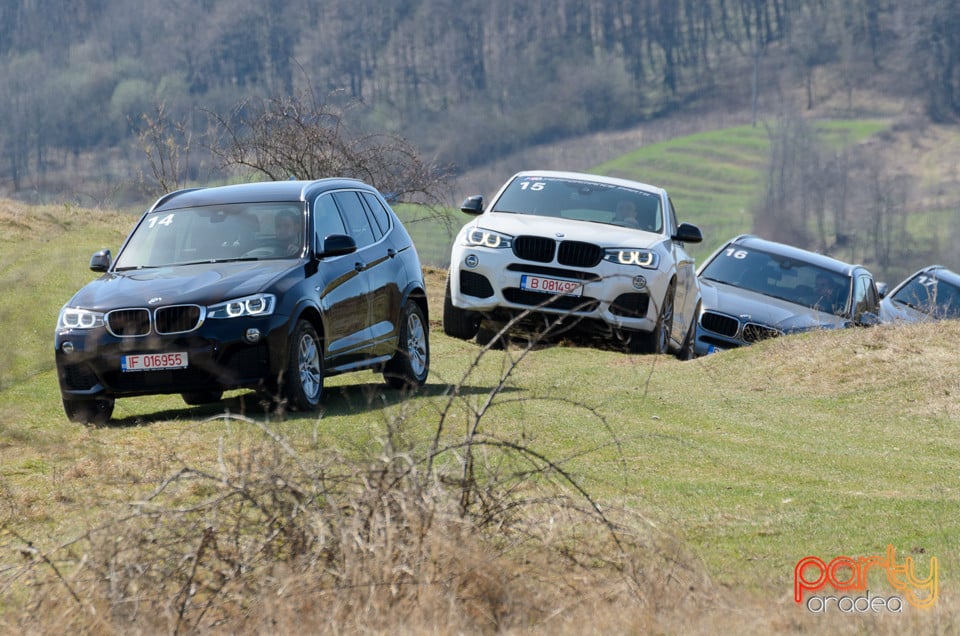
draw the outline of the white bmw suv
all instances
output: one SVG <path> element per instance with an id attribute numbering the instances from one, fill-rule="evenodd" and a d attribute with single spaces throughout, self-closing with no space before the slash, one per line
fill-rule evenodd
<path id="1" fill-rule="evenodd" d="M 678 224 L 672 203 L 665 189 L 629 180 L 573 172 L 525 171 L 511 177 L 486 207 L 482 196 L 467 197 L 460 209 L 477 217 L 461 229 L 454 242 L 444 304 L 443 323 L 445 334 L 462 339 L 477 338 L 481 344 L 491 343 L 504 326 L 536 334 L 577 331 L 623 345 L 629 352 L 674 353 L 683 360 L 692 357 L 696 322 L 700 308 L 700 289 L 693 260 L 683 245 L 702 241 L 700 229 L 687 223 Z"/>

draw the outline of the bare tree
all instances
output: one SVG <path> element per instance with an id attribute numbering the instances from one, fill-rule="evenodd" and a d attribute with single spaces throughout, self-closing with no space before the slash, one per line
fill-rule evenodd
<path id="1" fill-rule="evenodd" d="M 376 187 L 391 198 L 430 205 L 444 203 L 450 171 L 425 162 L 413 145 L 400 136 L 386 133 L 354 133 L 345 126 L 348 112 L 360 104 L 354 100 L 341 107 L 331 101 L 317 99 L 313 91 L 300 91 L 288 96 L 245 100 L 228 115 L 206 111 L 217 129 L 209 147 L 223 168 L 238 167 L 246 168 L 272 180 L 295 179 L 314 179 L 334 176 L 358 178 Z"/>
<path id="2" fill-rule="evenodd" d="M 184 187 L 188 177 L 190 168 L 190 158 L 193 140 L 192 133 L 186 123 L 171 121 L 167 114 L 165 104 L 159 104 L 152 115 L 144 113 L 141 117 L 142 127 L 138 134 L 138 142 L 145 155 L 155 186 L 145 188 L 157 195 Z M 141 175 L 141 183 L 146 184 L 147 178 Z"/>
<path id="3" fill-rule="evenodd" d="M 809 194 L 812 189 L 823 188 L 819 180 L 823 173 L 821 155 L 815 133 L 805 121 L 798 117 L 787 117 L 769 131 L 771 142 L 771 152 L 763 200 L 754 211 L 754 232 L 772 240 L 792 243 L 802 247 L 809 247 L 811 243 L 809 219 L 815 207 L 823 205 L 822 197 L 811 199 Z"/>
<path id="4" fill-rule="evenodd" d="M 909 185 L 907 177 L 896 177 L 891 179 L 879 161 L 868 161 L 866 179 L 866 190 L 867 206 L 862 220 L 872 253 L 870 256 L 881 272 L 886 272 L 896 263 L 909 258 L 912 239 L 907 229 L 907 221 L 908 213 L 906 207 Z"/>

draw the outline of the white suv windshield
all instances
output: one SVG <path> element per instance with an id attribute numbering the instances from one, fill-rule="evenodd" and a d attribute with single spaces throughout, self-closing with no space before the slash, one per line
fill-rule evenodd
<path id="1" fill-rule="evenodd" d="M 589 181 L 547 176 L 524 176 L 513 180 L 493 206 L 493 212 L 510 213 L 571 219 L 611 224 L 623 227 L 656 232 L 662 232 L 663 218 L 660 195 L 656 193 Z"/>

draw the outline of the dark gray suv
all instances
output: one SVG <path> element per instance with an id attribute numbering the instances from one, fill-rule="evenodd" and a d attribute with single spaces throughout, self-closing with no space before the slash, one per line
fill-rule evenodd
<path id="1" fill-rule="evenodd" d="M 879 296 L 873 275 L 866 268 L 792 246 L 747 235 L 741 235 L 729 241 L 708 258 L 698 270 L 702 293 L 702 308 L 696 329 L 695 354 L 701 355 L 749 344 L 766 338 L 819 328 L 839 328 L 857 325 L 873 325 L 879 322 Z"/>

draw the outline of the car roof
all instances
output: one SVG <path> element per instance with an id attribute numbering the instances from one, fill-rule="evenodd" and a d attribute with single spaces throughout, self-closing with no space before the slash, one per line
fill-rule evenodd
<path id="1" fill-rule="evenodd" d="M 592 182 L 644 190 L 662 195 L 666 195 L 666 191 L 661 187 L 637 181 L 615 177 L 586 173 L 569 171 L 547 170 L 529 170 L 516 173 L 509 181 L 523 177 L 548 177 L 566 179 L 590 181 Z"/>
<path id="2" fill-rule="evenodd" d="M 898 286 L 899 287 L 907 283 L 920 274 L 934 274 L 938 279 L 951 283 L 960 288 L 960 274 L 949 269 L 942 265 L 929 265 L 915 272 L 902 281 Z"/>
<path id="3" fill-rule="evenodd" d="M 294 180 L 258 182 L 179 190 L 166 194 L 155 203 L 152 210 L 158 210 L 197 206 L 238 203 L 270 202 L 277 201 L 303 201 L 324 191 L 345 188 L 359 188 L 374 192 L 374 188 L 357 179 L 337 178 L 328 178 L 310 181 Z"/>
<path id="4" fill-rule="evenodd" d="M 728 243 L 735 243 L 739 245 L 793 258 L 804 261 L 830 271 L 850 276 L 856 269 L 867 271 L 862 265 L 848 263 L 835 258 L 786 244 L 760 238 L 754 235 L 744 234 L 731 239 Z"/>

